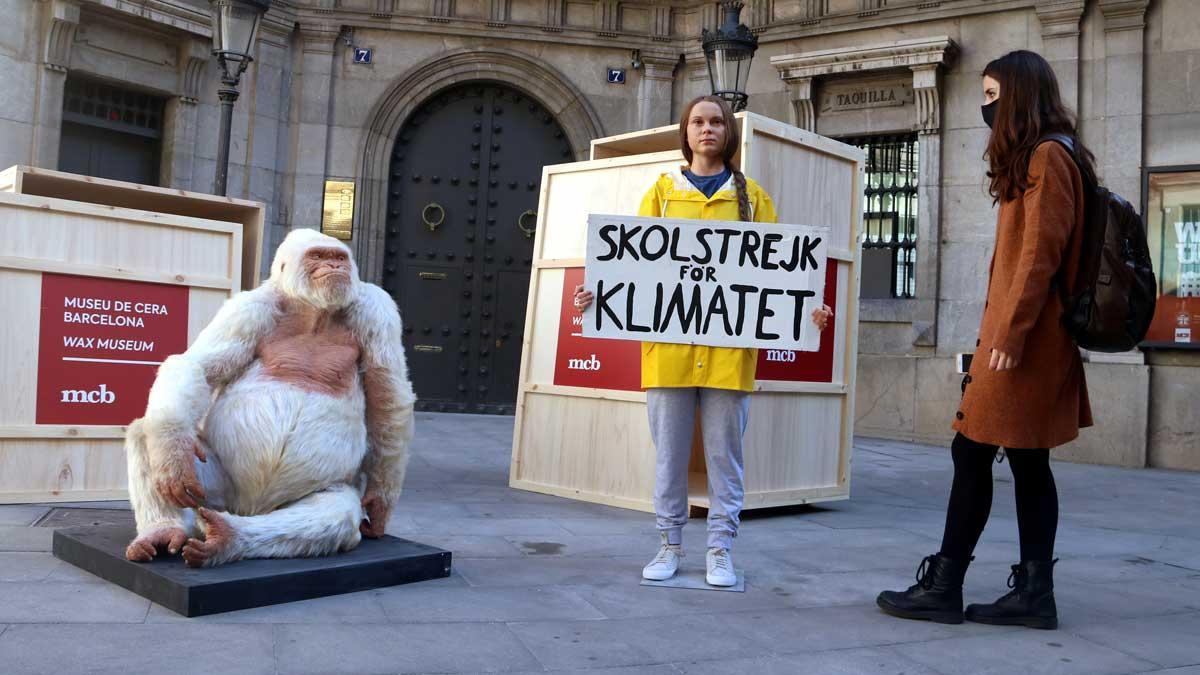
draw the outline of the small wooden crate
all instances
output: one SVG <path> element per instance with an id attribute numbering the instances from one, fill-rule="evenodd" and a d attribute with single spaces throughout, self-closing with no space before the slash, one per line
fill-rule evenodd
<path id="1" fill-rule="evenodd" d="M 127 498 L 123 424 L 37 424 L 37 389 L 44 277 L 120 281 L 186 288 L 186 341 L 189 345 L 231 295 L 258 284 L 261 258 L 263 207 L 258 203 L 17 166 L 0 173 L 0 306 L 5 318 L 0 324 L 0 359 L 5 386 L 0 387 L 0 503 L 121 499 Z M 144 363 L 128 367 L 152 368 Z"/>
<path id="2" fill-rule="evenodd" d="M 591 161 L 544 167 L 516 413 L 510 485 L 516 488 L 651 512 L 655 459 L 646 416 L 644 391 L 555 385 L 560 335 L 566 279 L 584 265 L 588 213 L 635 214 L 643 195 L 660 173 L 681 165 L 677 127 L 670 126 L 593 141 Z M 830 256 L 838 262 L 826 297 L 835 296 L 834 317 L 822 340 L 833 340 L 827 375 L 818 381 L 765 380 L 761 364 L 745 439 L 745 508 L 752 509 L 842 499 L 849 497 L 857 333 L 858 253 L 864 156 L 861 150 L 756 114 L 738 113 L 743 141 L 736 157 L 746 174 L 761 184 L 774 199 L 780 223 L 831 226 Z M 708 500 L 702 445 L 697 433 L 690 470 L 689 504 L 707 508 Z"/>

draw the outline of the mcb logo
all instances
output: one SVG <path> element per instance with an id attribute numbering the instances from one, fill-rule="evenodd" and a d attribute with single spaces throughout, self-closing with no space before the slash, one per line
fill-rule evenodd
<path id="1" fill-rule="evenodd" d="M 766 361 L 771 362 L 775 362 L 792 363 L 796 361 L 796 355 L 795 351 L 787 350 L 777 350 L 771 349 L 767 351 Z"/>
<path id="2" fill-rule="evenodd" d="M 574 370 L 595 371 L 599 371 L 601 367 L 601 361 L 597 359 L 595 354 L 592 354 L 589 359 L 583 359 L 577 358 L 569 359 L 567 365 L 568 369 Z"/>
<path id="3" fill-rule="evenodd" d="M 116 400 L 116 396 L 114 392 L 108 390 L 106 384 L 100 384 L 98 389 L 90 391 L 82 390 L 61 390 L 61 403 L 67 403 L 90 404 L 113 404 Z"/>

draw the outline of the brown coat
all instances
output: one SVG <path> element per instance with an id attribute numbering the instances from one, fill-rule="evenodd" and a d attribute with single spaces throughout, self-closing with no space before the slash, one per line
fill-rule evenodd
<path id="1" fill-rule="evenodd" d="M 1053 283 L 1062 265 L 1063 278 L 1074 279 L 1079 265 L 1084 212 L 1081 174 L 1068 152 L 1056 142 L 1044 142 L 1033 153 L 1028 171 L 1028 189 L 1016 199 L 1001 202 L 986 302 L 975 353 L 965 384 L 965 390 L 953 427 L 971 440 L 1012 448 L 1052 448 L 1077 438 L 1079 429 L 1093 424 L 1080 352 L 1061 324 L 1062 303 Z M 1002 372 L 988 369 L 991 349 L 1003 351 L 1019 361 L 1017 367 Z"/>

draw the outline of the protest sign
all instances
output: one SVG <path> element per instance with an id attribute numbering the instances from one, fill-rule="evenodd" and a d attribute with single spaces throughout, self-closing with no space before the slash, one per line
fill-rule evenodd
<path id="1" fill-rule="evenodd" d="M 796 225 L 654 218 L 591 214 L 588 219 L 586 286 L 596 296 L 583 321 L 583 336 L 658 342 L 805 351 L 818 351 L 821 336 L 810 317 L 821 305 L 826 277 L 828 228 Z"/>

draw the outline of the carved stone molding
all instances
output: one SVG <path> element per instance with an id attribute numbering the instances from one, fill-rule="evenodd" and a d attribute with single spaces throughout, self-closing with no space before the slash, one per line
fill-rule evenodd
<path id="1" fill-rule="evenodd" d="M 312 24 L 308 23 L 298 24 L 298 30 L 300 38 L 302 51 L 311 54 L 326 54 L 333 55 L 336 41 L 341 32 L 339 26 L 333 24 L 319 23 Z"/>
<path id="2" fill-rule="evenodd" d="M 63 0 L 50 0 L 48 7 L 50 18 L 48 29 L 45 36 L 44 65 L 49 70 L 66 73 L 70 65 L 71 50 L 80 21 L 80 4 Z"/>
<path id="3" fill-rule="evenodd" d="M 696 54 L 685 57 L 685 61 L 687 77 L 690 82 L 701 82 L 708 83 L 710 79 L 707 60 L 703 53 Z"/>
<path id="4" fill-rule="evenodd" d="M 818 20 L 829 12 L 829 0 L 802 0 L 802 15 L 805 19 L 814 20 Z"/>
<path id="5" fill-rule="evenodd" d="M 546 23 L 545 27 L 550 30 L 561 31 L 563 25 L 565 20 L 565 0 L 546 0 Z M 444 2 L 449 0 L 439 0 Z"/>
<path id="6" fill-rule="evenodd" d="M 776 56 L 770 59 L 771 65 L 775 67 L 784 81 L 846 73 L 858 73 L 875 70 L 908 68 L 925 65 L 951 64 L 958 52 L 957 45 L 948 36 L 904 40 L 893 43 L 860 47 L 850 47 Z"/>
<path id="7" fill-rule="evenodd" d="M 939 67 L 952 65 L 959 51 L 953 40 L 945 36 L 901 41 L 888 45 L 842 48 L 772 57 L 770 62 L 779 72 L 781 79 L 788 83 L 792 102 L 795 126 L 811 130 L 816 130 L 815 107 L 813 103 L 813 80 L 820 77 L 844 74 L 858 74 L 874 71 L 897 70 L 906 68 L 912 71 L 917 111 L 915 128 L 924 133 L 936 133 L 940 128 L 940 98 L 938 73 Z"/>
<path id="8" fill-rule="evenodd" d="M 793 111 L 793 124 L 797 127 L 811 131 L 815 131 L 815 110 L 813 98 L 813 78 L 798 78 L 787 82 Z"/>
<path id="9" fill-rule="evenodd" d="M 1125 30 L 1139 30 L 1145 28 L 1145 13 L 1149 4 L 1149 0 L 1100 0 L 1100 9 L 1104 17 L 1104 31 L 1108 33 Z"/>
<path id="10" fill-rule="evenodd" d="M 448 22 L 454 17 L 455 11 L 455 0 L 431 0 L 430 13 L 432 20 L 443 22 Z"/>
<path id="11" fill-rule="evenodd" d="M 653 18 L 651 34 L 654 41 L 671 41 L 671 24 L 672 8 L 668 5 L 658 5 L 653 7 Z"/>
<path id="12" fill-rule="evenodd" d="M 668 56 L 662 56 L 642 54 L 641 59 L 643 66 L 642 76 L 647 79 L 673 81 L 675 68 L 678 64 L 678 59 L 672 58 Z"/>
<path id="13" fill-rule="evenodd" d="M 940 93 L 938 67 L 937 63 L 923 66 L 912 67 L 914 92 L 917 109 L 917 120 L 915 126 L 917 131 L 923 134 L 934 134 L 940 132 Z"/>
<path id="14" fill-rule="evenodd" d="M 204 80 L 205 71 L 212 57 L 209 47 L 196 40 L 188 39 L 180 43 L 179 50 L 180 82 L 179 89 L 181 102 L 187 104 L 194 105 L 198 103 Z"/>
<path id="15" fill-rule="evenodd" d="M 489 0 L 489 12 L 487 25 L 491 27 L 505 27 L 510 18 L 510 0 Z"/>
<path id="16" fill-rule="evenodd" d="M 774 12 L 774 0 L 749 0 L 748 4 L 749 14 L 747 24 L 749 27 L 759 29 L 767 27 L 771 23 Z"/>
<path id="17" fill-rule="evenodd" d="M 1085 0 L 1038 0 L 1035 11 L 1042 25 L 1042 34 L 1044 38 L 1063 37 L 1074 37 L 1080 35 L 1080 22 L 1084 12 L 1086 4 Z"/>
<path id="18" fill-rule="evenodd" d="M 606 37 L 616 37 L 621 29 L 620 22 L 620 5 L 619 0 L 595 0 L 595 24 L 597 34 Z"/>

